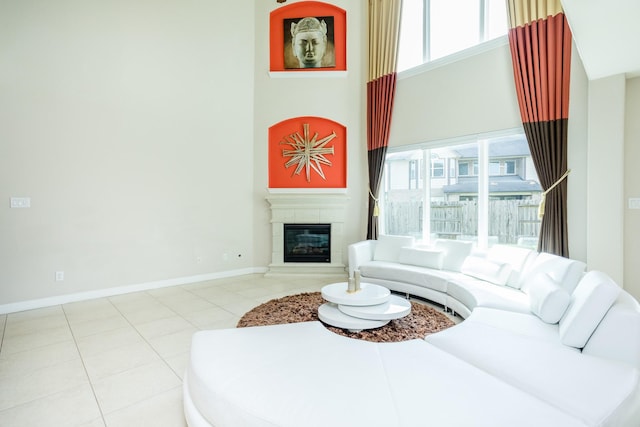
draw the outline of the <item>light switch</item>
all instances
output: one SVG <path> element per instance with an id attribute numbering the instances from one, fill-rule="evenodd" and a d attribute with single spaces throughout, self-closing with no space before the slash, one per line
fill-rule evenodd
<path id="1" fill-rule="evenodd" d="M 628 201 L 628 208 L 631 209 L 640 209 L 640 198 L 629 198 Z"/>
<path id="2" fill-rule="evenodd" d="M 10 207 L 13 208 L 30 208 L 30 198 L 28 197 L 11 197 L 10 202 Z"/>

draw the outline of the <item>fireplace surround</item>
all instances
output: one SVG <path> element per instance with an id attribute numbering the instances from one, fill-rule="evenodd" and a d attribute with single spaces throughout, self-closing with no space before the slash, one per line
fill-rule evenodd
<path id="1" fill-rule="evenodd" d="M 346 250 L 344 240 L 344 224 L 348 199 L 345 194 L 328 193 L 272 193 L 266 198 L 270 205 L 272 230 L 272 259 L 267 275 L 290 274 L 300 274 L 304 275 L 315 274 L 345 276 L 346 270 L 343 260 Z M 328 238 L 329 254 L 328 260 L 318 258 L 309 262 L 302 262 L 297 260 L 285 259 L 285 235 L 284 228 L 285 224 L 310 226 L 315 227 L 320 225 L 329 226 L 330 233 Z"/>

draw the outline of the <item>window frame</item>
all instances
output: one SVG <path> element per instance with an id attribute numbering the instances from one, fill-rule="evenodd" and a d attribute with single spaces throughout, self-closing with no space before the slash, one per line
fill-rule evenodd
<path id="1" fill-rule="evenodd" d="M 431 162 L 431 172 L 430 177 L 438 179 L 445 178 L 445 164 L 444 160 L 440 159 L 432 159 Z M 440 172 L 440 174 L 435 174 L 436 170 Z"/>
<path id="2" fill-rule="evenodd" d="M 422 63 L 409 68 L 403 69 L 398 71 L 398 78 L 410 77 L 463 59 L 477 55 L 504 45 L 508 45 L 508 32 L 500 36 L 488 39 L 487 15 L 489 11 L 490 2 L 486 0 L 478 0 L 480 9 L 479 18 L 479 28 L 478 43 L 465 49 L 435 59 L 431 59 L 430 46 L 431 37 L 429 33 L 427 24 L 430 18 L 430 0 L 422 0 L 423 8 L 422 31 Z M 401 45 L 398 50 L 402 50 Z"/>
<path id="3" fill-rule="evenodd" d="M 460 175 L 458 170 L 448 178 L 462 177 L 467 178 L 472 177 L 478 179 L 478 189 L 476 195 L 460 195 L 460 200 L 477 200 L 477 228 L 476 243 L 479 249 L 485 249 L 489 247 L 489 225 L 490 217 L 489 206 L 490 200 L 495 198 L 491 193 L 489 183 L 491 176 L 489 172 L 489 165 L 490 159 L 488 146 L 491 140 L 506 136 L 517 134 L 524 136 L 524 129 L 520 127 L 498 131 L 428 142 L 390 147 L 386 155 L 399 152 L 418 150 L 423 150 L 423 164 L 433 164 L 432 149 L 443 148 L 471 143 L 478 144 L 478 160 L 464 159 L 460 162 L 455 162 L 457 170 L 460 163 L 466 163 L 475 175 Z M 417 231 L 421 232 L 422 237 L 418 239 L 427 245 L 430 241 L 431 227 L 430 209 L 424 209 L 424 201 L 419 213 L 422 218 Z M 431 196 L 431 182 L 434 178 L 431 173 L 426 173 L 420 188 L 423 192 L 423 200 L 433 200 Z M 391 191 L 390 187 L 380 195 L 381 202 L 380 217 L 381 232 L 385 233 L 386 218 L 387 213 L 384 208 L 387 196 L 386 191 Z M 498 159 L 501 170 L 506 169 L 506 162 L 513 161 L 517 173 L 517 160 L 508 158 Z M 522 200 L 522 197 L 517 198 L 510 196 L 502 199 Z M 388 174 L 385 170 L 384 177 Z"/>
<path id="4" fill-rule="evenodd" d="M 503 161 L 504 167 L 504 171 L 503 175 L 516 175 L 517 173 L 517 161 L 514 159 L 507 159 Z M 513 170 L 511 173 L 509 170 L 509 165 L 513 165 Z"/>
<path id="5" fill-rule="evenodd" d="M 423 0 L 423 22 L 422 26 L 423 54 L 423 63 L 427 63 L 432 61 L 432 54 L 431 50 L 432 40 L 432 36 L 429 23 L 431 22 L 431 0 Z M 469 47 L 475 46 L 486 41 L 486 37 L 487 31 L 485 27 L 486 17 L 488 10 L 488 3 L 484 0 L 477 0 L 478 4 L 478 18 L 479 22 L 477 39 L 477 43 Z M 457 51 L 437 58 L 435 59 L 439 59 L 460 51 Z"/>

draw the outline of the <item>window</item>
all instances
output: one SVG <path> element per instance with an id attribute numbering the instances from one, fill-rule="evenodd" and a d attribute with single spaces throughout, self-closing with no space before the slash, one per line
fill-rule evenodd
<path id="1" fill-rule="evenodd" d="M 426 60 L 434 60 L 465 49 L 479 43 L 480 33 L 480 5 L 478 0 L 428 0 L 424 2 L 429 6 L 427 14 L 428 18 L 427 54 Z"/>
<path id="2" fill-rule="evenodd" d="M 504 162 L 505 169 L 503 174 L 506 175 L 511 175 L 515 174 L 515 167 L 516 163 L 515 160 L 509 160 Z"/>
<path id="3" fill-rule="evenodd" d="M 498 161 L 491 161 L 489 164 L 489 175 L 492 176 L 500 175 L 500 167 L 501 163 Z"/>
<path id="4" fill-rule="evenodd" d="M 510 160 L 492 160 L 489 164 L 489 175 L 491 176 L 516 175 L 516 159 Z"/>
<path id="5" fill-rule="evenodd" d="M 385 161 L 384 178 L 387 183 L 381 195 L 381 229 L 384 234 L 411 235 L 426 243 L 438 238 L 475 241 L 479 247 L 484 248 L 496 243 L 517 244 L 524 242 L 537 242 L 540 222 L 537 216 L 538 205 L 542 191 L 532 163 L 528 145 L 522 132 L 511 131 L 503 134 L 491 134 L 468 140 L 440 141 L 422 146 L 413 146 L 390 150 Z M 424 165 L 431 164 L 431 173 L 416 182 L 411 173 L 407 174 L 409 182 L 397 182 L 401 177 L 395 172 L 403 163 L 408 166 L 406 170 L 425 170 Z M 445 165 L 457 165 L 457 174 L 445 175 Z"/>
<path id="6" fill-rule="evenodd" d="M 444 177 L 444 162 L 441 160 L 432 160 L 431 164 L 432 166 L 431 172 L 431 176 L 435 178 L 440 178 Z"/>
<path id="7" fill-rule="evenodd" d="M 436 59 L 441 58 L 506 34 L 508 29 L 505 0 L 403 0 L 398 65 L 398 71 L 405 70 Z"/>
<path id="8" fill-rule="evenodd" d="M 458 160 L 458 166 L 459 176 L 478 176 L 478 161 L 470 162 L 466 160 Z"/>
<path id="9" fill-rule="evenodd" d="M 409 162 L 409 176 L 410 180 L 416 180 L 417 176 L 417 171 L 416 173 L 417 166 L 417 162 L 414 160 L 413 160 Z"/>
<path id="10" fill-rule="evenodd" d="M 409 163 L 409 189 L 416 188 L 418 188 L 419 175 L 418 168 L 419 170 L 419 164 L 417 160 L 411 160 Z"/>

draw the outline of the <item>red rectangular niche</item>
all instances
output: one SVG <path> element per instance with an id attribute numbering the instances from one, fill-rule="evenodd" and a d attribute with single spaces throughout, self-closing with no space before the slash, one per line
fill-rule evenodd
<path id="1" fill-rule="evenodd" d="M 294 72 L 335 71 L 346 71 L 346 11 L 334 5 L 313 1 L 295 3 L 281 7 L 271 12 L 270 17 L 270 71 L 275 72 L 281 71 Z M 323 60 L 319 67 L 306 68 L 300 64 L 294 53 L 292 42 L 293 37 L 291 32 L 292 24 L 309 27 L 319 23 L 326 32 L 327 43 Z M 311 21 L 301 22 L 305 18 L 314 18 L 318 21 Z"/>

